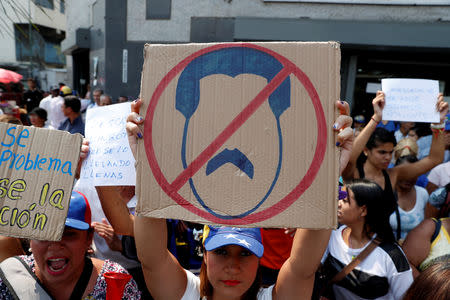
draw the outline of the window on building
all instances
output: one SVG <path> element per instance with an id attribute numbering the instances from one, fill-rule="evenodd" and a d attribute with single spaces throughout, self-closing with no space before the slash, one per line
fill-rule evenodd
<path id="1" fill-rule="evenodd" d="M 34 0 L 34 2 L 35 4 L 40 6 L 43 7 L 50 9 L 54 9 L 54 1 L 52 0 Z"/>
<path id="2" fill-rule="evenodd" d="M 39 32 L 33 28 L 31 31 L 31 49 L 30 46 L 30 41 L 28 28 L 28 24 L 16 24 L 15 29 L 16 53 L 16 60 L 21 61 L 30 62 L 34 64 L 47 65 L 51 65 L 57 67 L 63 66 L 65 63 L 65 56 L 62 54 L 60 44 L 65 37 L 65 33 L 57 33 L 55 29 L 37 25 L 39 28 Z"/>
<path id="3" fill-rule="evenodd" d="M 171 15 L 171 0 L 146 0 L 146 19 L 170 19 Z"/>
<path id="4" fill-rule="evenodd" d="M 64 14 L 65 12 L 65 0 L 60 0 L 60 13 Z"/>

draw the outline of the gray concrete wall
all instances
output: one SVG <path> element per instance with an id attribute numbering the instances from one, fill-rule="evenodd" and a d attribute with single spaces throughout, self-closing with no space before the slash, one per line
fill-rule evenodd
<path id="1" fill-rule="evenodd" d="M 191 18 L 196 17 L 254 17 L 287 18 L 299 18 L 325 20 L 345 20 L 387 22 L 405 22 L 422 23 L 450 21 L 450 6 L 408 6 L 374 5 L 328 4 L 296 3 L 266 3 L 261 0 L 172 0 L 171 20 L 145 20 L 146 12 L 145 1 L 128 1 L 127 18 L 127 36 L 129 41 L 152 41 L 185 42 L 190 41 L 190 30 Z"/>
<path id="2" fill-rule="evenodd" d="M 66 33 L 66 38 L 63 44 L 67 41 L 69 41 L 71 47 L 73 45 L 70 43 L 75 43 L 76 39 L 76 29 L 81 28 L 90 29 L 93 25 L 93 14 L 92 16 L 93 8 L 93 4 L 97 0 L 65 0 L 66 8 L 66 24 L 67 28 Z M 72 87 L 74 86 L 73 78 L 73 74 L 72 55 L 66 55 L 66 61 L 67 79 L 66 84 Z"/>
<path id="3" fill-rule="evenodd" d="M 105 89 L 106 76 L 105 69 L 106 58 L 105 51 L 105 0 L 96 0 L 92 5 L 92 26 L 90 27 L 91 31 L 90 65 L 90 73 L 91 91 L 97 88 Z M 98 64 L 96 70 L 94 64 L 95 58 L 98 58 Z M 93 76 L 96 71 L 96 77 Z M 96 79 L 96 85 L 94 83 Z"/>

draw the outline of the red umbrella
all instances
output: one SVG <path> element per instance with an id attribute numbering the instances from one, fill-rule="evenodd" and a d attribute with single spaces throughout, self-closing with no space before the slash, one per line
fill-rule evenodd
<path id="1" fill-rule="evenodd" d="M 23 77 L 23 76 L 17 73 L 6 69 L 0 68 L 0 83 L 4 83 L 7 84 L 12 82 L 16 83 L 20 81 Z"/>

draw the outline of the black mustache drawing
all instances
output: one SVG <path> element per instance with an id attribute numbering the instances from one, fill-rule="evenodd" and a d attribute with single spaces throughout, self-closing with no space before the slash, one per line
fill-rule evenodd
<path id="1" fill-rule="evenodd" d="M 248 157 L 236 148 L 233 150 L 225 149 L 221 152 L 212 158 L 207 164 L 206 171 L 206 176 L 212 173 L 222 166 L 227 163 L 232 163 L 248 176 L 251 180 L 254 175 L 254 167 L 250 160 L 247 158 Z"/>

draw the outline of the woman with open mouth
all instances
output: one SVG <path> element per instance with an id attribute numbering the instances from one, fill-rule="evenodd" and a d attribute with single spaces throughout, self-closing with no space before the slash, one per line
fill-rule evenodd
<path id="1" fill-rule="evenodd" d="M 78 192 L 72 192 L 67 218 L 65 222 L 65 229 L 61 241 L 46 241 L 32 240 L 30 244 L 32 253 L 30 256 L 23 256 L 11 257 L 0 264 L 0 299 L 106 299 L 106 282 L 104 276 L 105 272 L 112 272 L 128 274 L 126 270 L 118 264 L 107 260 L 105 261 L 88 257 L 87 252 L 92 242 L 93 236 L 93 229 L 91 225 L 91 213 L 88 201 L 85 196 Z M 126 285 L 123 294 L 123 299 L 140 299 L 140 293 L 134 280 L 130 279 Z M 26 274 L 18 277 L 19 273 Z"/>

